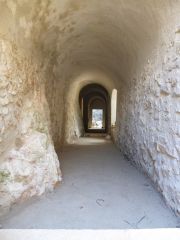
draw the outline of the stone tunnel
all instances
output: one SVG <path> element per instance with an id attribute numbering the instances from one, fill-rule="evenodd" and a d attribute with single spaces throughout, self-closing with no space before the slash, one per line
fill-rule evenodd
<path id="1" fill-rule="evenodd" d="M 83 110 L 81 92 L 88 86 L 105 89 L 98 92 L 105 103 L 106 113 L 104 120 L 104 132 L 111 136 L 113 142 L 126 158 L 149 177 L 163 197 L 166 204 L 172 208 L 176 214 L 180 214 L 180 84 L 180 0 L 105 0 L 101 1 L 95 0 L 44 0 L 0 0 L 0 137 L 0 211 L 2 215 L 14 204 L 41 195 L 47 191 L 54 189 L 61 180 L 61 155 L 57 156 L 57 151 L 67 144 L 71 144 L 86 133 L 82 115 Z"/>

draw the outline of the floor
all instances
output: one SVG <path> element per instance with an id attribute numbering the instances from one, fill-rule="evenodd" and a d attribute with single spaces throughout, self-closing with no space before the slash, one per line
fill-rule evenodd
<path id="1" fill-rule="evenodd" d="M 129 162 L 125 160 L 117 148 L 113 145 L 111 141 L 100 138 L 81 138 L 75 145 L 69 146 L 64 149 L 64 153 L 60 156 L 63 175 L 63 181 L 60 185 L 53 193 L 49 193 L 39 198 L 35 198 L 19 206 L 15 206 L 7 216 L 0 221 L 2 228 L 50 228 L 55 229 L 59 228 L 64 229 L 105 229 L 154 228 L 164 228 L 179 227 L 179 220 L 165 204 L 159 193 L 156 191 L 147 177 L 141 173 L 133 166 Z"/>

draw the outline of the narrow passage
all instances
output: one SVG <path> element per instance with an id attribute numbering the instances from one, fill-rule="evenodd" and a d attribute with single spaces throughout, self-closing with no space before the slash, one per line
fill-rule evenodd
<path id="1" fill-rule="evenodd" d="M 40 198 L 36 198 L 18 206 L 14 206 L 10 213 L 3 219 L 0 222 L 3 228 L 58 228 L 71 229 L 75 228 L 82 229 L 93 229 L 140 228 L 153 228 L 178 227 L 178 220 L 171 210 L 165 204 L 159 193 L 155 190 L 150 181 L 145 175 L 141 173 L 124 158 L 118 149 L 113 145 L 111 141 L 100 138 L 81 138 L 75 145 L 67 146 L 61 156 L 61 167 L 63 174 L 63 180 L 53 193 L 48 193 Z"/>

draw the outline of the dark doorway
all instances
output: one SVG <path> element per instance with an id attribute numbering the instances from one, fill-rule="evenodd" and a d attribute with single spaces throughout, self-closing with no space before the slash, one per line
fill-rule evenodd
<path id="1" fill-rule="evenodd" d="M 96 84 L 89 84 L 82 89 L 79 96 L 79 101 L 82 114 L 85 132 L 90 133 L 107 133 L 108 131 L 108 116 L 110 106 L 109 105 L 109 97 L 108 93 L 106 89 L 100 85 Z"/>

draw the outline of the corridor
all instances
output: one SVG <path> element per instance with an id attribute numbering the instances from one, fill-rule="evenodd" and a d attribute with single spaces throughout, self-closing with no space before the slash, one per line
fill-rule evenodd
<path id="1" fill-rule="evenodd" d="M 63 175 L 63 180 L 53 193 L 48 193 L 42 197 L 32 199 L 25 203 L 14 206 L 10 213 L 0 220 L 1 228 L 49 228 L 54 229 L 58 228 L 63 229 L 100 229 L 159 228 L 170 228 L 179 226 L 178 220 L 170 209 L 165 204 L 160 194 L 156 191 L 147 177 L 133 166 L 123 157 L 118 149 L 113 145 L 111 141 L 103 138 L 80 138 L 74 145 L 70 145 L 64 148 L 61 154 L 61 168 Z"/>

